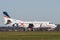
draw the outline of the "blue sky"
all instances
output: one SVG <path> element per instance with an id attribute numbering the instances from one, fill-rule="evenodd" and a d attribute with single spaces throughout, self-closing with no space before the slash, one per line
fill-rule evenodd
<path id="1" fill-rule="evenodd" d="M 3 14 L 2 13 L 3 11 L 7 11 L 9 15 L 13 18 L 27 21 L 49 21 L 55 23 L 60 23 L 60 0 L 0 0 L 0 24 L 4 24 Z"/>

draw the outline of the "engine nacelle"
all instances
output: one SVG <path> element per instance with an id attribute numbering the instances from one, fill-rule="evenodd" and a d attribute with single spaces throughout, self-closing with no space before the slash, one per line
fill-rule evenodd
<path id="1" fill-rule="evenodd" d="M 16 27 L 20 26 L 17 24 L 19 23 L 15 23 L 11 26 Z"/>

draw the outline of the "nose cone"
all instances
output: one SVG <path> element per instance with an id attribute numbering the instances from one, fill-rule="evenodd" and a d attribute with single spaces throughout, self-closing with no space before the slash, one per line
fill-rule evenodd
<path id="1" fill-rule="evenodd" d="M 57 26 L 58 25 L 52 24 L 52 28 L 56 28 Z"/>

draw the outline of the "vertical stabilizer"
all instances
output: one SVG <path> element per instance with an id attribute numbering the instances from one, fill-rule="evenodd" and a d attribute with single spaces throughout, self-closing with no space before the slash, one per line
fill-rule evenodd
<path id="1" fill-rule="evenodd" d="M 6 11 L 3 12 L 4 16 L 5 24 L 9 24 L 13 22 L 11 20 L 10 17 Z"/>
<path id="2" fill-rule="evenodd" d="M 5 17 L 10 18 L 10 17 L 6 11 L 3 12 L 4 16 Z"/>

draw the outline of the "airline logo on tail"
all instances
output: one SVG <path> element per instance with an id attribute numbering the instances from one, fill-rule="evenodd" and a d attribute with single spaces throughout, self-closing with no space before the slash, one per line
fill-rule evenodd
<path id="1" fill-rule="evenodd" d="M 4 11 L 3 14 L 4 14 L 4 18 L 9 18 L 11 17 L 7 14 L 8 13 Z"/>

